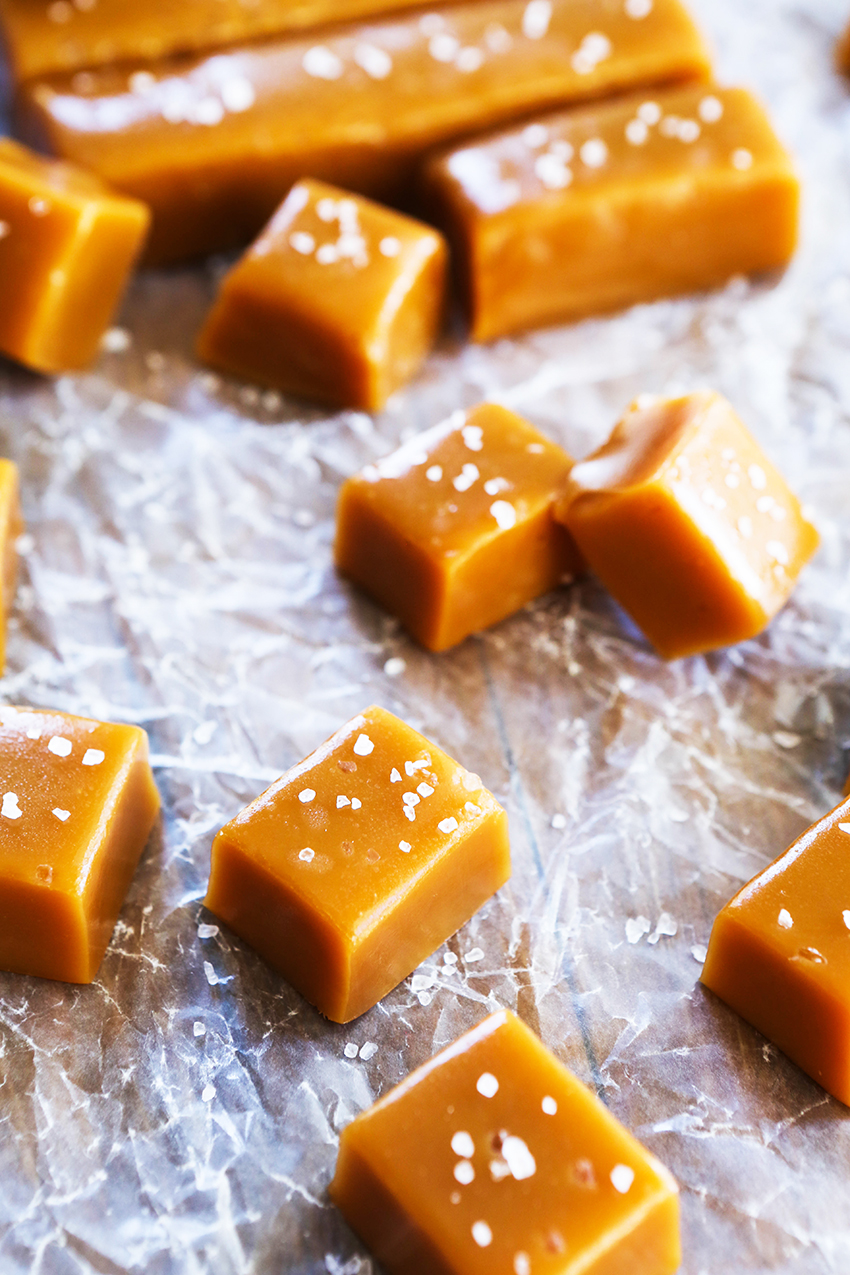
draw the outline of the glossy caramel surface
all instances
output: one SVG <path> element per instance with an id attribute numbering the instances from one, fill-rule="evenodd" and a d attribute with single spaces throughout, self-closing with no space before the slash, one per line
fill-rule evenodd
<path id="1" fill-rule="evenodd" d="M 668 1173 L 510 1011 L 503 1010 L 491 1016 L 416 1071 L 343 1130 L 331 1197 L 389 1275 L 423 1271 L 440 1275 L 623 1275 L 672 1275 L 680 1262 L 677 1187 Z"/>
<path id="2" fill-rule="evenodd" d="M 733 275 L 783 266 L 793 253 L 797 238 L 799 184 L 790 161 L 759 103 L 744 90 L 691 85 L 609 101 L 541 118 L 447 153 L 429 164 L 425 175 L 435 215 L 456 248 L 473 338 L 484 341 L 508 333 L 724 283 Z"/>
<path id="3" fill-rule="evenodd" d="M 428 12 L 330 30 L 308 37 L 280 39 L 210 55 L 31 81 L 19 97 L 21 127 L 46 150 L 86 165 L 117 188 L 149 203 L 155 213 L 149 258 L 162 263 L 243 243 L 258 232 L 295 181 L 309 175 L 384 200 L 409 199 L 416 162 L 428 148 L 537 110 L 631 86 L 706 77 L 709 56 L 680 0 L 657 0 L 644 17 L 630 18 L 624 6 L 594 0 L 469 0 Z"/>
<path id="4" fill-rule="evenodd" d="M 247 941 L 333 1021 L 346 1022 L 371 1007 L 457 929 L 509 878 L 510 866 L 505 812 L 477 778 L 388 711 L 374 705 L 350 721 L 310 756 L 289 771 L 218 833 L 213 846 L 212 871 L 205 905 Z"/>
<path id="5" fill-rule="evenodd" d="M 591 567 L 665 658 L 676 658 L 740 641 L 757 634 L 788 599 L 801 569 L 819 546 L 818 533 L 804 517 L 796 497 L 727 402 L 717 393 L 703 392 L 672 400 L 660 398 L 634 404 L 601 449 L 574 467 L 555 515 L 566 523 Z"/>
<path id="6" fill-rule="evenodd" d="M 0 707 L 0 755 L 3 775 L 0 811 L 0 969 L 82 983 L 93 981 L 160 805 L 149 767 L 146 733 L 139 728 L 20 708 Z"/>
<path id="7" fill-rule="evenodd" d="M 224 279 L 218 299 L 198 339 L 199 357 L 216 367 L 264 384 L 334 404 L 378 411 L 391 393 L 414 374 L 434 341 L 445 307 L 447 248 L 440 234 L 417 221 L 329 185 L 307 179 L 298 182 L 257 241 Z"/>
<path id="8" fill-rule="evenodd" d="M 790 1056 L 803 1069 L 843 1103 L 850 1105 L 850 801 L 845 801 L 807 831 L 789 849 L 749 883 L 725 907 L 715 920 L 701 981 Z"/>
<path id="9" fill-rule="evenodd" d="M 0 137 L 0 340 L 0 352 L 37 371 L 52 372 L 82 368 L 96 357 L 101 337 L 111 319 L 147 233 L 150 215 L 144 205 L 109 191 L 99 179 L 71 164 L 51 161 L 6 138 Z"/>
<path id="10" fill-rule="evenodd" d="M 14 462 L 0 458 L 0 573 L 0 655 L 0 673 L 5 667 L 6 628 L 7 618 L 13 606 L 18 573 L 18 556 L 16 542 L 25 529 L 20 506 L 18 469 Z"/>
<path id="11" fill-rule="evenodd" d="M 582 569 L 584 563 L 571 536 L 553 518 L 553 505 L 565 484 L 573 462 L 567 454 L 520 417 L 497 405 L 485 403 L 454 416 L 411 440 L 400 449 L 347 481 L 339 492 L 335 554 L 338 569 L 392 611 L 421 643 L 434 651 L 448 648 L 473 632 L 497 622 Z"/>

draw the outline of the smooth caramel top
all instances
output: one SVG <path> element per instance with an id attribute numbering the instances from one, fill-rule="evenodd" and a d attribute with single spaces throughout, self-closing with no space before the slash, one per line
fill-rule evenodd
<path id="1" fill-rule="evenodd" d="M 569 455 L 517 415 L 495 404 L 482 403 L 466 412 L 459 411 L 348 481 L 357 486 L 359 498 L 386 519 L 400 535 L 437 558 L 462 560 L 483 543 L 549 506 L 565 483 L 573 462 Z"/>
<path id="2" fill-rule="evenodd" d="M 511 1012 L 503 1010 L 491 1016 L 410 1075 L 342 1133 L 342 1151 L 349 1144 L 386 1186 L 411 1223 L 427 1234 L 449 1269 L 471 1275 L 552 1275 L 589 1270 L 660 1200 L 677 1195 L 673 1178 Z M 657 1237 L 658 1270 L 673 1270 L 660 1255 L 678 1248 L 674 1227 L 673 1236 Z M 340 1183 L 336 1179 L 330 1189 L 333 1198 Z"/>
<path id="3" fill-rule="evenodd" d="M 0 878 L 46 887 L 77 897 L 85 895 L 95 857 L 134 765 L 147 762 L 147 739 L 139 727 L 111 724 L 63 714 L 0 706 L 0 754 L 3 778 L 0 800 Z"/>
<path id="4" fill-rule="evenodd" d="M 372 706 L 346 724 L 317 750 L 283 776 L 219 832 L 218 838 L 238 848 L 288 887 L 347 938 L 362 939 L 380 923 L 384 915 L 428 873 L 435 860 L 451 853 L 470 833 L 502 810 L 480 781 L 409 726 L 380 707 Z"/>

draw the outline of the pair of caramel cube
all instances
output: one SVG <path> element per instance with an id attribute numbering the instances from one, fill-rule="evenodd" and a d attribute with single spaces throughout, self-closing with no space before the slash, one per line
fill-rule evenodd
<path id="1" fill-rule="evenodd" d="M 517 415 L 490 403 L 453 417 L 347 481 L 339 497 L 336 549 L 337 567 L 395 614 L 424 647 L 439 652 L 503 618 L 589 564 L 665 659 L 694 654 L 738 642 L 759 633 L 787 599 L 800 570 L 817 547 L 818 537 L 787 485 L 727 403 L 715 393 L 697 393 L 678 400 L 652 399 L 635 403 L 601 449 L 579 464 Z"/>

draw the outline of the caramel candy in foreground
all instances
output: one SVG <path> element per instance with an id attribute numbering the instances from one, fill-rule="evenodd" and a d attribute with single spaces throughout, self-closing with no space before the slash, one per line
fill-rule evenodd
<path id="1" fill-rule="evenodd" d="M 566 492 L 556 508 L 593 570 L 665 659 L 691 655 L 742 641 L 760 632 L 789 597 L 800 571 L 819 545 L 817 531 L 802 515 L 799 502 L 722 396 L 707 391 L 672 400 L 658 399 L 633 405 L 604 446 L 572 469 Z"/>
<path id="2" fill-rule="evenodd" d="M 205 905 L 251 945 L 329 1019 L 344 1023 L 367 1011 L 468 920 L 510 876 L 507 816 L 481 781 L 392 714 L 374 705 L 345 725 L 321 747 L 277 781 L 217 834 L 213 845 L 212 872 Z"/>
<path id="3" fill-rule="evenodd" d="M 670 1175 L 511 1012 L 503 1010 L 489 1017 L 411 1075 L 343 1130 L 330 1196 L 389 1275 L 494 1275 L 672 1275 L 680 1263 L 677 1186 Z"/>
<path id="4" fill-rule="evenodd" d="M 0 813 L 0 969 L 78 983 L 93 982 L 160 805 L 148 761 L 147 737 L 143 729 L 43 711 L 0 706 L 0 764 L 3 774 Z"/>
<path id="5" fill-rule="evenodd" d="M 803 834 L 783 855 L 746 885 L 719 913 L 714 924 L 701 981 L 789 1056 L 797 1064 L 841 1102 L 850 1105 L 850 801 L 844 802 Z"/>
<path id="6" fill-rule="evenodd" d="M 0 459 L 0 674 L 5 669 L 6 620 L 13 604 L 18 572 L 17 539 L 25 530 L 19 499 L 19 480 L 17 466 L 9 460 Z"/>
<path id="7" fill-rule="evenodd" d="M 401 620 L 410 633 L 429 650 L 441 651 L 518 610 L 526 603 L 581 571 L 584 564 L 571 536 L 553 518 L 553 506 L 574 464 L 569 456 L 520 417 L 497 405 L 484 403 L 466 413 L 459 412 L 350 479 L 341 488 L 337 512 L 336 563 L 340 572 L 353 580 Z"/>
<path id="8" fill-rule="evenodd" d="M 268 385 L 333 404 L 378 410 L 393 391 L 413 376 L 435 340 L 445 305 L 447 247 L 438 232 L 375 203 L 318 182 L 306 180 L 298 182 L 259 239 L 225 278 L 217 301 L 198 340 L 198 356 L 215 367 Z"/>
<path id="9" fill-rule="evenodd" d="M 625 0 L 471 0 L 427 13 L 327 31 L 307 38 L 282 39 L 204 57 L 94 71 L 29 83 L 21 92 L 21 127 L 44 149 L 87 165 L 116 187 L 149 203 L 155 213 L 149 260 L 166 262 L 247 242 L 259 231 L 293 183 L 306 175 L 385 200 L 408 199 L 416 162 L 429 147 L 564 101 L 580 100 L 637 84 L 705 77 L 709 69 L 706 48 L 679 0 L 656 0 L 650 8 Z"/>
<path id="10" fill-rule="evenodd" d="M 68 164 L 45 160 L 5 137 L 0 140 L 0 352 L 38 371 L 56 372 L 84 367 L 96 357 L 101 338 L 117 306 L 148 229 L 149 213 L 143 204 L 108 191 L 99 179 Z"/>
<path id="11" fill-rule="evenodd" d="M 474 340 L 487 341 L 504 334 L 725 283 L 734 274 L 761 271 L 786 264 L 796 248 L 799 188 L 789 157 L 779 143 L 761 106 L 746 91 L 691 86 L 597 104 L 544 118 L 460 148 L 433 161 L 424 174 L 436 222 L 444 228 L 456 252 Z"/>

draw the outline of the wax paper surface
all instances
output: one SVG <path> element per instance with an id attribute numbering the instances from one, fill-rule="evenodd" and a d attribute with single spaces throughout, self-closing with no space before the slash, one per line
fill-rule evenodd
<path id="1" fill-rule="evenodd" d="M 477 348 L 447 336 L 420 376 L 378 416 L 323 412 L 208 375 L 194 360 L 191 346 L 223 264 L 137 277 L 99 364 L 85 375 L 47 380 L 0 363 L 0 448 L 20 465 L 28 531 L 2 698 L 143 725 L 148 730 L 164 807 L 95 985 L 81 988 L 0 973 L 0 1269 L 7 1275 L 310 1273 L 369 1275 L 375 1265 L 326 1197 L 341 1127 L 417 1065 L 497 1006 L 513 1007 L 675 1174 L 682 1187 L 684 1271 L 844 1275 L 850 1270 L 850 1114 L 697 983 L 713 917 L 734 891 L 839 799 L 850 738 L 850 87 L 832 69 L 833 42 L 850 15 L 846 0 L 694 0 L 693 8 L 716 47 L 719 79 L 757 88 L 798 161 L 806 192 L 802 249 L 785 276 Z M 788 605 L 763 636 L 726 652 L 664 665 L 591 579 L 547 598 L 441 657 L 419 650 L 385 614 L 335 576 L 330 558 L 335 494 L 343 477 L 454 410 L 490 396 L 519 411 L 579 457 L 598 445 L 633 395 L 712 386 L 728 396 L 813 513 L 824 543 Z M 373 701 L 388 706 L 481 776 L 510 812 L 514 879 L 434 957 L 363 1018 L 344 1028 L 328 1022 L 203 909 L 212 836 L 220 825 L 345 720 Z"/>

